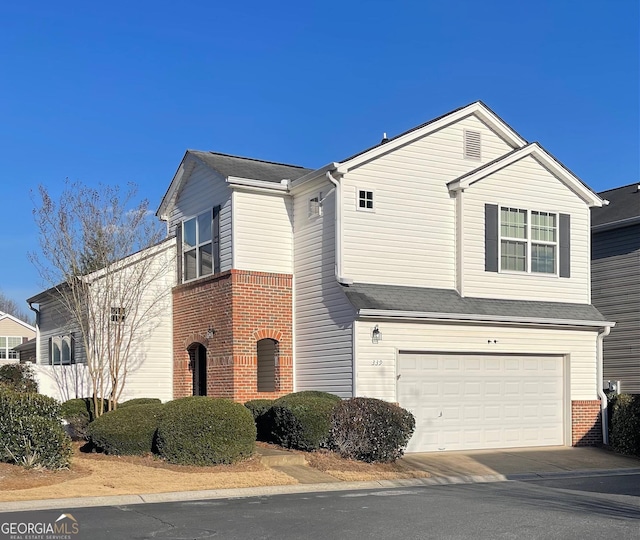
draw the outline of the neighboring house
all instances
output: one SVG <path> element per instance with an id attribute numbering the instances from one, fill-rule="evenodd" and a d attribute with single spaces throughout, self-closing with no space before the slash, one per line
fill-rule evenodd
<path id="1" fill-rule="evenodd" d="M 602 206 L 602 200 L 537 143 L 529 143 L 479 101 L 422 125 L 346 159 L 315 170 L 209 152 L 187 151 L 157 212 L 178 242 L 178 284 L 173 291 L 174 398 L 198 393 L 239 400 L 276 397 L 292 390 L 323 390 L 343 396 L 370 396 L 397 403 L 413 412 L 418 423 L 408 451 L 424 451 L 527 446 L 595 444 L 602 441 L 601 340 L 612 325 L 590 304 L 590 208 Z"/>
<path id="2" fill-rule="evenodd" d="M 605 191 L 599 194 L 604 199 L 608 200 L 609 204 L 592 210 L 591 219 L 592 245 L 591 262 L 593 303 L 604 316 L 617 323 L 604 342 L 604 387 L 619 383 L 618 392 L 640 394 L 640 187 L 637 183 Z"/>
<path id="3" fill-rule="evenodd" d="M 0 366 L 9 363 L 18 363 L 20 360 L 20 353 L 15 348 L 35 337 L 36 333 L 36 329 L 29 324 L 7 313 L 0 312 Z"/>
<path id="4" fill-rule="evenodd" d="M 109 281 L 113 284 L 124 284 L 125 289 L 130 282 L 139 282 L 141 273 L 147 273 L 154 276 L 137 305 L 125 308 L 120 305 L 109 306 L 109 311 L 104 318 L 110 333 L 115 333 L 119 325 L 136 324 L 135 339 L 127 355 L 126 386 L 120 401 L 136 397 L 156 397 L 165 401 L 172 399 L 171 290 L 175 283 L 175 240 L 171 239 L 121 260 L 113 275 L 118 277 Z M 63 401 L 78 397 L 88 397 L 93 394 L 87 367 L 83 336 L 65 308 L 58 287 L 44 291 L 28 299 L 29 306 L 37 313 L 36 328 L 36 358 L 35 371 L 38 377 L 39 391 Z M 91 294 L 102 294 L 105 276 L 100 270 L 84 278 L 90 283 Z M 133 309 L 148 310 L 149 316 L 140 324 L 134 322 Z M 114 298 L 131 298 L 131 295 L 115 293 Z"/>

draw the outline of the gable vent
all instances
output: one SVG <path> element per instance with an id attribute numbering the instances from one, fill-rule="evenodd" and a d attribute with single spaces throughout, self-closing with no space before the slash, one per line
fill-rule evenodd
<path id="1" fill-rule="evenodd" d="M 464 130 L 464 158 L 474 159 L 478 160 L 481 159 L 481 133 L 478 131 Z"/>

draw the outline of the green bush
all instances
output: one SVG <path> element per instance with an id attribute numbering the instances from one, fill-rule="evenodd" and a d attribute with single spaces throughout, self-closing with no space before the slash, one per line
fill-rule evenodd
<path id="1" fill-rule="evenodd" d="M 269 426 L 269 440 L 284 447 L 310 451 L 327 446 L 332 412 L 341 399 L 335 395 L 312 391 L 288 394 L 276 400 L 265 416 Z"/>
<path id="2" fill-rule="evenodd" d="M 118 409 L 145 404 L 160 404 L 161 400 L 157 398 L 134 398 L 136 399 L 131 399 L 122 403 L 118 405 L 117 409 Z"/>
<path id="3" fill-rule="evenodd" d="M 68 467 L 72 451 L 70 438 L 66 434 L 61 424 L 60 413 L 60 404 L 54 399 L 37 394 L 26 394 L 3 390 L 0 393 L 0 460 L 30 467 L 38 466 L 55 469 Z"/>
<path id="4" fill-rule="evenodd" d="M 614 450 L 623 454 L 634 455 L 640 456 L 640 395 L 633 395 L 621 394 L 615 399 L 611 418 L 610 435 L 610 442 Z"/>
<path id="5" fill-rule="evenodd" d="M 36 393 L 38 390 L 37 380 L 30 364 L 21 364 L 16 363 L 12 364 L 7 364 L 0 367 L 0 387 L 5 387 L 18 392 L 25 392 Z"/>
<path id="6" fill-rule="evenodd" d="M 252 415 L 248 409 L 241 404 L 226 399 L 195 396 L 171 401 L 164 405 L 164 411 L 158 428 L 157 443 L 159 454 L 170 462 L 179 464 L 208 465 L 231 463 L 250 457 L 255 450 L 256 428 Z"/>
<path id="7" fill-rule="evenodd" d="M 392 462 L 401 457 L 415 428 L 415 419 L 410 412 L 396 405 L 380 400 L 372 398 L 353 398 L 341 402 L 334 410 L 331 421 L 330 440 L 330 448 L 338 453 L 343 457 L 368 462 Z"/>
<path id="8" fill-rule="evenodd" d="M 91 444 L 109 454 L 122 455 L 142 455 L 155 450 L 155 438 L 164 405 L 160 403 L 143 403 L 122 408 L 106 413 L 89 424 L 87 431 L 87 438 Z"/>
<path id="9" fill-rule="evenodd" d="M 268 441 L 270 429 L 269 428 L 268 412 L 274 401 L 269 399 L 256 399 L 248 401 L 244 404 L 252 413 L 256 425 L 257 433 L 257 440 L 262 441 Z"/>

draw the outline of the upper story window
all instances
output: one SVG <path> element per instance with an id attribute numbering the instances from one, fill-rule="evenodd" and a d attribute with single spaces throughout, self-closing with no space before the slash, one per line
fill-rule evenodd
<path id="1" fill-rule="evenodd" d="M 322 215 L 322 192 L 320 192 L 313 197 L 309 198 L 308 217 L 310 218 L 317 217 Z"/>
<path id="2" fill-rule="evenodd" d="M 111 307 L 111 322 L 119 323 L 123 323 L 125 320 L 125 308 L 123 307 Z"/>
<path id="3" fill-rule="evenodd" d="M 75 363 L 75 341 L 72 335 L 62 335 L 49 338 L 49 365 L 69 365 Z"/>
<path id="4" fill-rule="evenodd" d="M 358 190 L 358 197 L 357 210 L 363 210 L 374 211 L 374 192 L 365 190 Z"/>
<path id="5" fill-rule="evenodd" d="M 208 210 L 182 223 L 182 248 L 183 280 L 187 281 L 211 274 L 219 271 L 219 206 L 211 210 Z"/>
<path id="6" fill-rule="evenodd" d="M 553 274 L 557 274 L 558 248 L 558 216 L 554 213 L 535 211 L 506 207 L 500 207 L 500 270 L 505 271 L 527 272 Z"/>
<path id="7" fill-rule="evenodd" d="M 4 336 L 0 336 L 0 360 L 13 359 L 17 359 L 18 355 L 17 351 L 14 351 L 13 348 L 21 344 L 23 339 L 20 337 Z"/>

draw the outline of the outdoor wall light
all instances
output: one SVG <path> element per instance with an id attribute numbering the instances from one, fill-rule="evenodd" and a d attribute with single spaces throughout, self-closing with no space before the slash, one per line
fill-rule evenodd
<path id="1" fill-rule="evenodd" d="M 372 341 L 374 344 L 380 342 L 378 341 L 382 341 L 383 335 L 382 337 L 382 333 L 379 328 L 377 324 L 373 329 L 372 332 Z"/>
<path id="2" fill-rule="evenodd" d="M 214 337 L 215 333 L 215 331 L 213 327 L 211 326 L 210 325 L 206 333 L 206 337 L 207 339 L 211 339 Z"/>

